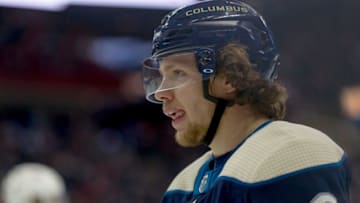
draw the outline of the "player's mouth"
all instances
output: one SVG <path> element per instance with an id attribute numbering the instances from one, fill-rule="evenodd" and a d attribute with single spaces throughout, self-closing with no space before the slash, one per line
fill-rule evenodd
<path id="1" fill-rule="evenodd" d="M 173 128 L 177 129 L 179 128 L 182 121 L 184 120 L 185 116 L 185 111 L 183 110 L 165 110 L 164 113 L 166 115 L 172 119 L 172 124 Z"/>

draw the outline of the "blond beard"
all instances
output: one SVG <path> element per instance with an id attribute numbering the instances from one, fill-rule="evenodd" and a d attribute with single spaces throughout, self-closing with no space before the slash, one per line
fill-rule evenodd
<path id="1" fill-rule="evenodd" d="M 176 141 L 180 146 L 187 147 L 194 147 L 203 144 L 203 140 L 207 131 L 207 126 L 205 126 L 198 124 L 193 124 L 189 126 L 187 130 L 181 131 L 176 131 L 175 137 Z"/>

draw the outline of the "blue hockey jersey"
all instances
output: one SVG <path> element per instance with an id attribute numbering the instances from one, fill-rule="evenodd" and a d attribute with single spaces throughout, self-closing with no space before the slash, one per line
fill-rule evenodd
<path id="1" fill-rule="evenodd" d="M 349 203 L 349 188 L 351 176 L 348 160 L 343 150 L 327 136 L 323 133 L 310 127 L 283 121 L 274 121 L 262 125 L 232 151 L 219 157 L 213 157 L 211 150 L 192 163 L 176 176 L 168 188 L 162 199 L 162 203 L 183 203 L 187 202 L 194 203 L 275 203 Z"/>

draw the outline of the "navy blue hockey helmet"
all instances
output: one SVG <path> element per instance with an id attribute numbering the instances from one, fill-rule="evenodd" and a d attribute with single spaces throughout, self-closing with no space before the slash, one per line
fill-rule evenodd
<path id="1" fill-rule="evenodd" d="M 159 103 L 153 95 L 158 91 L 160 91 L 161 75 L 156 71 L 159 67 L 159 62 L 162 58 L 172 54 L 191 52 L 195 54 L 199 70 L 202 74 L 203 79 L 207 79 L 215 72 L 216 66 L 216 51 L 229 43 L 237 43 L 246 46 L 251 62 L 256 65 L 257 71 L 260 72 L 264 79 L 273 80 L 277 77 L 277 71 L 279 64 L 279 56 L 270 30 L 261 15 L 250 6 L 240 1 L 234 0 L 212 0 L 210 1 L 204 1 L 174 10 L 168 14 L 162 19 L 161 24 L 154 32 L 153 41 L 152 56 L 144 61 L 144 81 L 146 97 L 149 101 Z M 155 70 L 154 72 L 149 70 Z"/>

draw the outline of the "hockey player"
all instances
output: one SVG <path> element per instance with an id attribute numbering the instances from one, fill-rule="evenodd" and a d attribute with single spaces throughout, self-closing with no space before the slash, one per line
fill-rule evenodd
<path id="1" fill-rule="evenodd" d="M 147 100 L 162 104 L 164 114 L 172 118 L 172 126 L 176 131 L 175 138 L 178 144 L 185 147 L 196 146 L 205 144 L 211 149 L 187 167 L 176 176 L 163 196 L 162 203 L 194 202 L 199 203 L 261 203 L 265 202 L 278 203 L 349 203 L 350 170 L 347 156 L 343 150 L 324 133 L 311 127 L 282 120 L 285 114 L 287 96 L 286 89 L 276 80 L 279 64 L 279 55 L 269 28 L 260 14 L 247 4 L 234 0 L 214 0 L 201 2 L 177 9 L 165 16 L 160 25 L 154 32 L 152 56 L 144 61 L 144 83 Z"/>

